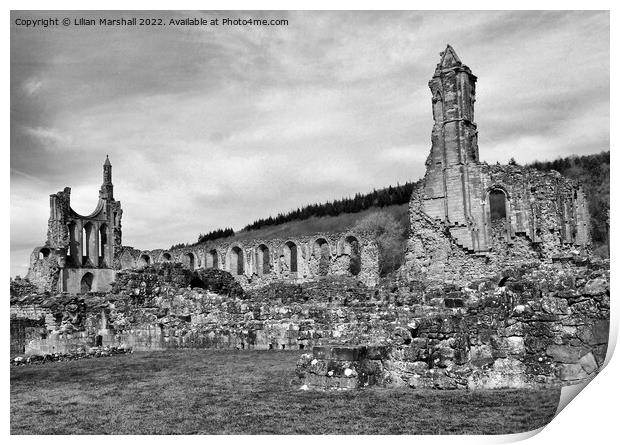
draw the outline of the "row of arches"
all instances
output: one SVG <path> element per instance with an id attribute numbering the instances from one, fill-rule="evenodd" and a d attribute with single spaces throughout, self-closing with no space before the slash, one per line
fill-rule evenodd
<path id="1" fill-rule="evenodd" d="M 302 261 L 312 261 L 312 273 L 321 276 L 329 275 L 332 264 L 332 250 L 327 239 L 320 237 L 313 241 L 306 255 L 302 254 L 302 249 L 297 242 L 290 240 L 278 247 L 270 246 L 266 243 L 262 243 L 253 248 L 243 249 L 241 245 L 234 244 L 224 252 L 213 248 L 205 251 L 203 256 L 193 252 L 184 252 L 174 258 L 171 252 L 163 252 L 155 259 L 148 253 L 142 253 L 137 260 L 137 267 L 145 267 L 155 263 L 180 262 L 188 269 L 205 268 L 223 269 L 237 276 L 252 274 L 262 276 L 274 273 L 281 275 L 293 275 L 302 272 Z M 351 234 L 344 238 L 342 247 L 338 255 L 344 255 L 349 261 L 347 271 L 353 275 L 358 275 L 361 270 L 361 252 L 359 239 Z M 123 267 L 132 267 L 128 264 L 122 264 Z"/>

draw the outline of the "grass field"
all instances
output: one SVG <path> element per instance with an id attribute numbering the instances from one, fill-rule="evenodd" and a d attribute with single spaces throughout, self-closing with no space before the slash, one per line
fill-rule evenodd
<path id="1" fill-rule="evenodd" d="M 527 431 L 543 426 L 554 416 L 560 391 L 423 391 L 408 389 L 368 389 L 344 392 L 300 391 L 294 368 L 299 351 L 242 351 L 183 350 L 146 353 L 11 368 L 11 434 L 364 434 L 501 434 Z"/>

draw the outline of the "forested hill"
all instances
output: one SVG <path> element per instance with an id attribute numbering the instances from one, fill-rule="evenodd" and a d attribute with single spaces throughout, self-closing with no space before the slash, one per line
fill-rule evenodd
<path id="1" fill-rule="evenodd" d="M 551 161 L 537 161 L 527 165 L 544 171 L 555 170 L 570 178 L 581 182 L 588 197 L 592 226 L 592 235 L 593 241 L 597 247 L 608 243 L 607 224 L 610 188 L 610 152 L 606 151 L 595 155 L 573 156 L 558 159 Z M 246 233 L 292 222 L 307 220 L 314 217 L 333 217 L 343 214 L 352 214 L 375 208 L 380 208 L 404 204 L 408 203 L 416 183 L 408 182 L 401 185 L 391 186 L 363 194 L 359 193 L 354 196 L 326 202 L 321 204 L 312 204 L 284 213 L 257 220 L 242 229 Z M 215 230 L 206 234 L 200 234 L 198 240 L 193 245 L 203 241 L 234 236 L 235 232 L 231 228 Z M 172 247 L 181 247 L 187 244 L 178 244 Z M 516 164 L 515 159 L 510 162 Z"/>
<path id="2" fill-rule="evenodd" d="M 248 231 L 260 229 L 267 226 L 279 225 L 291 221 L 308 219 L 312 217 L 335 216 L 344 213 L 356 213 L 373 207 L 380 208 L 393 205 L 408 203 L 414 188 L 414 182 L 408 182 L 402 185 L 399 184 L 364 194 L 358 193 L 353 197 L 344 198 L 319 204 L 311 204 L 286 213 L 281 213 L 274 217 L 269 217 L 265 219 L 260 219 L 246 226 L 243 230 Z"/>
<path id="3" fill-rule="evenodd" d="M 608 244 L 608 236 L 606 227 L 610 202 L 610 150 L 598 154 L 581 156 L 572 156 L 544 162 L 535 161 L 527 166 L 545 171 L 555 170 L 569 178 L 580 181 L 588 198 L 592 227 L 592 238 L 595 245 Z"/>

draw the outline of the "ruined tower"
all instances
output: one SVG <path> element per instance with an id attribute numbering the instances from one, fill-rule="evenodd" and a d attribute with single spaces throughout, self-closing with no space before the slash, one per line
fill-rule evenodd
<path id="1" fill-rule="evenodd" d="M 72 209 L 70 203 L 71 189 L 67 187 L 58 193 L 50 195 L 50 216 L 48 222 L 47 240 L 44 246 L 35 249 L 31 257 L 31 265 L 27 277 L 43 289 L 51 291 L 83 292 L 107 290 L 110 283 L 114 281 L 115 258 L 119 255 L 122 244 L 121 220 L 122 214 L 121 203 L 113 198 L 112 166 L 107 155 L 103 167 L 103 181 L 95 210 L 87 216 L 80 215 Z"/>
<path id="2" fill-rule="evenodd" d="M 428 215 L 449 225 L 454 233 L 468 249 L 477 250 L 481 249 L 473 214 L 476 210 L 472 204 L 472 188 L 478 185 L 480 181 L 477 165 L 479 161 L 477 137 L 477 129 L 474 119 L 475 85 L 477 79 L 468 67 L 462 63 L 453 48 L 449 44 L 441 54 L 441 58 L 429 83 L 432 95 L 432 108 L 434 123 L 431 136 L 432 146 L 427 162 L 424 193 L 426 198 L 425 210 Z"/>
<path id="3" fill-rule="evenodd" d="M 432 97 L 432 110 L 434 122 L 431 135 L 431 149 L 426 164 L 427 169 L 421 190 L 414 191 L 410 205 L 411 232 L 410 255 L 413 270 L 428 270 L 427 274 L 443 279 L 449 276 L 460 277 L 467 273 L 483 273 L 523 261 L 552 260 L 575 252 L 575 248 L 587 249 L 590 243 L 590 224 L 586 198 L 579 184 L 554 171 L 544 172 L 517 165 L 489 165 L 479 159 L 477 126 L 474 121 L 475 88 L 477 79 L 469 68 L 463 64 L 452 47 L 447 45 L 429 83 Z M 471 257 L 485 257 L 483 263 L 469 262 Z"/>

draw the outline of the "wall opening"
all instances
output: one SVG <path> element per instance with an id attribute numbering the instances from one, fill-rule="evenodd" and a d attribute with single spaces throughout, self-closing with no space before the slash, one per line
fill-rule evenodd
<path id="1" fill-rule="evenodd" d="M 231 273 L 235 273 L 236 275 L 240 275 L 244 274 L 244 262 L 243 253 L 242 249 L 235 245 L 231 250 L 230 256 L 229 261 L 230 259 L 230 269 Z"/>
<path id="2" fill-rule="evenodd" d="M 107 224 L 102 224 L 99 230 L 99 244 L 100 242 L 99 251 L 99 265 L 106 268 L 107 264 L 106 252 L 108 244 L 107 235 Z"/>
<path id="3" fill-rule="evenodd" d="M 183 263 L 185 267 L 186 267 L 190 270 L 194 270 L 195 266 L 195 257 L 193 253 L 189 252 L 184 255 L 184 259 Z"/>
<path id="4" fill-rule="evenodd" d="M 95 339 L 95 346 L 97 347 L 101 347 L 103 344 L 103 339 L 102 335 L 97 335 Z"/>
<path id="5" fill-rule="evenodd" d="M 360 246 L 359 242 L 356 237 L 352 236 L 347 236 L 345 239 L 345 252 L 349 257 L 349 271 L 352 275 L 356 276 L 360 273 L 361 269 L 361 265 Z"/>
<path id="6" fill-rule="evenodd" d="M 503 191 L 498 189 L 494 189 L 489 192 L 489 199 L 490 217 L 491 221 L 495 221 L 500 220 L 506 218 L 506 196 Z"/>
<path id="7" fill-rule="evenodd" d="M 43 248 L 39 250 L 39 256 L 38 254 L 39 259 L 45 259 L 49 257 L 50 253 L 50 249 L 46 248 Z"/>
<path id="8" fill-rule="evenodd" d="M 81 282 L 81 293 L 86 293 L 91 291 L 92 287 L 93 280 L 94 278 L 92 273 L 88 272 L 83 275 Z"/>
<path id="9" fill-rule="evenodd" d="M 139 261 L 139 267 L 143 268 L 148 266 L 151 264 L 151 260 L 149 256 L 145 254 L 144 254 L 140 256 Z"/>
<path id="10" fill-rule="evenodd" d="M 170 262 L 172 258 L 170 254 L 168 253 L 164 253 L 162 256 L 162 262 Z"/>
<path id="11" fill-rule="evenodd" d="M 298 272 L 298 250 L 296 244 L 290 241 L 288 241 L 285 245 L 284 251 L 285 255 L 285 259 L 291 273 L 294 273 Z"/>
<path id="12" fill-rule="evenodd" d="M 263 275 L 271 273 L 270 254 L 269 248 L 266 245 L 262 244 L 258 246 L 257 257 L 257 271 L 259 275 Z"/>
<path id="13" fill-rule="evenodd" d="M 207 253 L 207 268 L 219 269 L 218 268 L 218 259 L 217 250 L 213 249 Z"/>
<path id="14" fill-rule="evenodd" d="M 319 276 L 323 276 L 327 275 L 329 271 L 330 259 L 330 251 L 328 242 L 324 238 L 320 238 L 315 241 L 314 248 L 314 254 L 318 261 L 317 273 Z"/>
<path id="15" fill-rule="evenodd" d="M 68 223 L 69 241 L 68 252 L 67 265 L 75 265 L 75 259 L 77 256 L 76 233 L 76 226 L 74 222 Z"/>
<path id="16" fill-rule="evenodd" d="M 86 264 L 88 260 L 89 244 L 89 236 L 86 224 L 82 229 L 81 239 L 80 242 L 81 246 L 82 261 L 82 265 Z"/>

